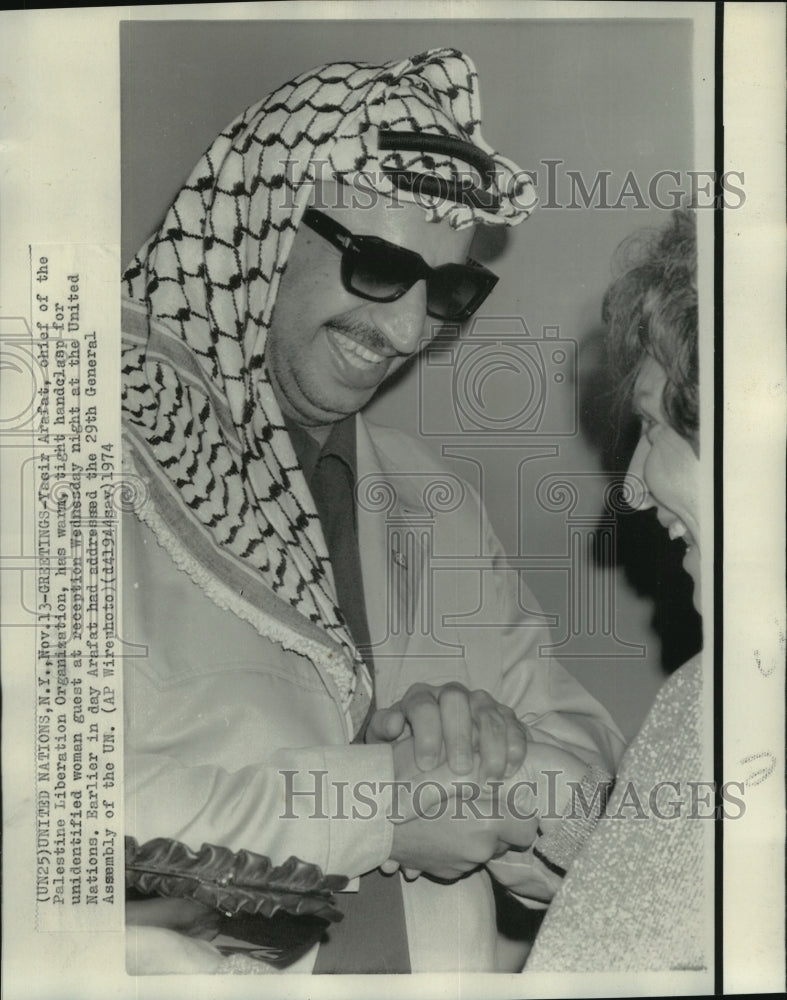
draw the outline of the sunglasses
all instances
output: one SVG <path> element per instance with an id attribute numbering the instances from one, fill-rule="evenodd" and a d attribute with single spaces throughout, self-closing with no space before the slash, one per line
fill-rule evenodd
<path id="1" fill-rule="evenodd" d="M 344 289 L 359 297 L 380 302 L 394 301 L 404 296 L 417 281 L 426 280 L 428 315 L 436 319 L 462 321 L 476 311 L 493 289 L 499 278 L 474 260 L 466 264 L 448 263 L 435 268 L 430 267 L 418 253 L 373 236 L 352 234 L 344 227 L 317 209 L 306 209 L 302 222 L 342 252 L 341 277 Z"/>

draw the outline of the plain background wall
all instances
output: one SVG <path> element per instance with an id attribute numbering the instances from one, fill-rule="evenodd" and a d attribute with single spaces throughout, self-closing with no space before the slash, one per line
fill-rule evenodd
<path id="1" fill-rule="evenodd" d="M 561 205 L 571 200 L 565 169 L 580 171 L 588 186 L 598 171 L 611 171 L 610 200 L 615 201 L 626 173 L 633 171 L 647 200 L 647 181 L 660 170 L 693 170 L 691 23 L 679 20 L 448 22 L 350 22 L 137 22 L 124 24 L 121 34 L 123 255 L 126 262 L 152 232 L 194 164 L 220 130 L 243 109 L 298 73 L 321 63 L 345 59 L 380 62 L 441 46 L 453 46 L 471 55 L 479 74 L 484 138 L 524 168 L 538 171 L 538 193 L 546 200 L 544 159 L 561 160 L 555 192 Z M 480 487 L 503 545 L 510 554 L 561 554 L 565 545 L 565 517 L 546 512 L 533 502 L 532 478 L 562 471 L 581 486 L 580 508 L 591 518 L 602 511 L 603 466 L 608 464 L 608 403 L 590 390 L 605 382 L 598 346 L 601 298 L 610 278 L 610 257 L 621 239 L 639 227 L 664 224 L 668 215 L 657 207 L 636 208 L 629 198 L 622 209 L 538 209 L 523 225 L 478 249 L 501 280 L 483 309 L 484 316 L 522 317 L 534 338 L 547 325 L 579 344 L 578 376 L 556 387 L 553 404 L 567 414 L 579 392 L 582 424 L 573 437 L 538 436 L 538 443 L 557 447 L 558 455 L 529 465 L 517 490 L 516 466 L 525 453 L 509 448 L 486 447 L 480 463 L 453 457 L 456 470 Z M 610 571 L 616 595 L 618 639 L 644 647 L 644 655 L 608 657 L 589 640 L 583 657 L 563 660 L 608 707 L 627 736 L 634 734 L 664 677 L 662 638 L 682 634 L 688 592 L 678 570 L 679 560 L 642 514 L 623 519 L 633 564 Z M 419 371 L 414 366 L 374 403 L 368 413 L 376 421 L 418 432 Z M 528 581 L 544 608 L 564 626 L 569 590 L 565 571 L 528 573 Z M 502 413 L 511 413 L 522 393 L 522 380 L 502 372 L 487 388 Z M 666 660 L 681 655 L 679 642 Z M 691 635 L 697 627 L 687 612 Z M 439 453 L 441 440 L 430 441 Z"/>

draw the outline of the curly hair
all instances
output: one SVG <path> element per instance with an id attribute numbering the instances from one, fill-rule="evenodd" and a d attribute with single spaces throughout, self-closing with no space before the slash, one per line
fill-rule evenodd
<path id="1" fill-rule="evenodd" d="M 698 407 L 698 316 L 696 273 L 696 222 L 692 212 L 677 209 L 666 227 L 658 230 L 645 230 L 627 238 L 617 249 L 612 263 L 619 275 L 608 288 L 603 301 L 602 316 L 607 328 L 609 358 L 620 404 L 628 404 L 637 374 L 647 354 L 665 370 L 666 378 L 662 404 L 671 426 L 683 437 L 696 442 L 699 424 Z"/>

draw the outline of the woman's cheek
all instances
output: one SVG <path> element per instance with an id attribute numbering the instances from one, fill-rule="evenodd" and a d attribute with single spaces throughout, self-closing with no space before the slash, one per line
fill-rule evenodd
<path id="1" fill-rule="evenodd" d="M 687 522 L 687 526 L 694 534 L 698 527 L 697 511 L 698 501 L 699 463 L 689 443 L 669 428 L 660 431 L 654 438 L 645 467 L 646 480 L 650 492 L 656 502 L 671 511 L 674 515 Z"/>

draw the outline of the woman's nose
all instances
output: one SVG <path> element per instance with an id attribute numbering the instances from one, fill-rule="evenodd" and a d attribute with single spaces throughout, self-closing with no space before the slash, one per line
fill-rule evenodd
<path id="1" fill-rule="evenodd" d="M 427 299 L 426 282 L 420 279 L 401 297 L 391 302 L 376 304 L 371 313 L 371 319 L 398 353 L 404 355 L 411 355 L 417 350 L 425 332 L 427 316 Z"/>
<path id="2" fill-rule="evenodd" d="M 641 437 L 630 462 L 625 478 L 626 494 L 626 501 L 633 510 L 645 510 L 655 505 L 648 490 L 645 478 L 645 463 L 650 445 L 646 437 Z"/>

